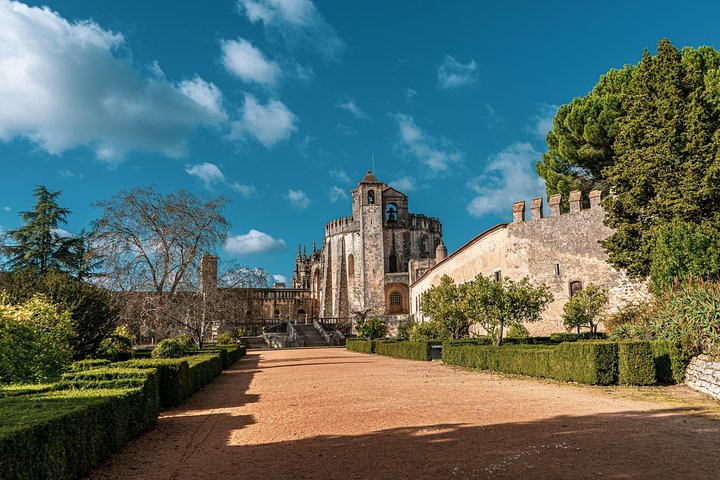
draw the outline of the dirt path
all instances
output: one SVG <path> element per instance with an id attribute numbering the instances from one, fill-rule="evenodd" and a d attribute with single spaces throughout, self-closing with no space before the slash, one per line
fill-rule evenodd
<path id="1" fill-rule="evenodd" d="M 569 478 L 720 478 L 720 419 L 697 415 L 680 404 L 638 401 L 601 388 L 563 385 L 456 370 L 437 363 L 405 361 L 326 348 L 253 352 L 179 408 L 164 412 L 156 428 L 134 441 L 94 471 L 90 478 L 157 479 L 304 479 Z"/>

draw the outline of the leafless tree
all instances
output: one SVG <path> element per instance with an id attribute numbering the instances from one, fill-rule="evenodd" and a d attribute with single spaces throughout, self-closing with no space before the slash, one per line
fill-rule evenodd
<path id="1" fill-rule="evenodd" d="M 94 249 L 103 260 L 103 267 L 98 279 L 106 288 L 119 293 L 118 297 L 129 302 L 126 315 L 139 315 L 138 322 L 151 329 L 159 336 L 164 336 L 170 324 L 186 327 L 189 317 L 200 315 L 201 323 L 216 300 L 206 298 L 201 302 L 197 290 L 197 273 L 202 254 L 216 251 L 225 241 L 229 224 L 222 214 L 228 201 L 223 197 L 213 198 L 195 195 L 183 190 L 167 194 L 158 193 L 153 187 L 141 187 L 127 191 L 123 191 L 108 200 L 99 202 L 94 206 L 101 210 L 101 217 L 94 222 L 91 236 Z"/>

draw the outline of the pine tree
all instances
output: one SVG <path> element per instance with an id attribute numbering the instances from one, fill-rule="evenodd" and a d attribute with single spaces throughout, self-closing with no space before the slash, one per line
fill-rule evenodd
<path id="1" fill-rule="evenodd" d="M 53 269 L 72 273 L 76 273 L 84 263 L 85 245 L 83 238 L 63 235 L 60 227 L 66 224 L 70 210 L 58 206 L 57 199 L 62 192 L 51 192 L 44 186 L 38 186 L 32 195 L 37 199 L 33 209 L 19 213 L 25 224 L 17 229 L 8 231 L 6 235 L 7 239 L 3 248 L 4 253 L 8 259 L 8 265 L 12 270 L 33 269 L 40 273 Z"/>

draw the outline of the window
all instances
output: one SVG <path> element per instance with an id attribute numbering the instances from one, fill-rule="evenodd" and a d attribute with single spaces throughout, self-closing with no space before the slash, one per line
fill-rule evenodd
<path id="1" fill-rule="evenodd" d="M 304 309 L 299 309 L 297 312 L 298 315 L 305 315 L 306 313 Z"/>
<path id="2" fill-rule="evenodd" d="M 501 271 L 502 270 L 495 270 L 493 273 L 493 278 L 495 282 L 500 282 L 502 278 Z"/>
<path id="3" fill-rule="evenodd" d="M 348 275 L 355 275 L 355 258 L 352 253 L 348 256 Z"/>
<path id="4" fill-rule="evenodd" d="M 583 287 L 581 281 L 574 281 L 569 284 L 570 297 L 574 296 L 577 292 L 581 291 Z"/>
<path id="5" fill-rule="evenodd" d="M 374 205 L 375 203 L 375 199 L 374 192 L 373 190 L 369 190 L 367 196 L 367 204 L 370 205 Z"/>
<path id="6" fill-rule="evenodd" d="M 428 240 L 426 235 L 422 235 L 421 239 L 420 240 L 420 254 L 424 256 L 428 254 L 428 248 L 427 250 Z"/>
<path id="7" fill-rule="evenodd" d="M 280 310 L 276 309 L 274 311 L 274 315 L 276 318 L 280 318 Z"/>
<path id="8" fill-rule="evenodd" d="M 402 297 L 400 293 L 396 291 L 393 291 L 390 295 L 390 305 L 398 306 L 402 305 L 401 304 Z"/>
<path id="9" fill-rule="evenodd" d="M 393 203 L 389 203 L 387 206 L 386 211 L 386 220 L 388 224 L 392 224 L 397 222 L 397 208 Z"/>
<path id="10" fill-rule="evenodd" d="M 559 263 L 555 263 L 554 266 L 554 273 L 556 276 L 560 276 L 560 265 Z"/>
<path id="11" fill-rule="evenodd" d="M 388 264 L 388 272 L 390 273 L 394 273 L 398 271 L 397 258 L 398 257 L 394 254 L 389 255 Z"/>

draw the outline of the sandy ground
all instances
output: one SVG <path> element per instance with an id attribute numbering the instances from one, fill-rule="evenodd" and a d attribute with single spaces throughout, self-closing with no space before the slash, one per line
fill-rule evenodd
<path id="1" fill-rule="evenodd" d="M 92 479 L 304 479 L 569 478 L 707 478 L 720 479 L 720 420 L 716 417 L 718 403 L 704 401 L 716 407 L 699 414 L 697 397 L 685 390 L 681 401 L 638 401 L 638 389 L 577 386 L 458 370 L 433 362 L 415 362 L 354 353 L 335 348 L 254 351 L 180 407 L 163 412 L 155 428 L 129 444 L 90 474 Z"/>

